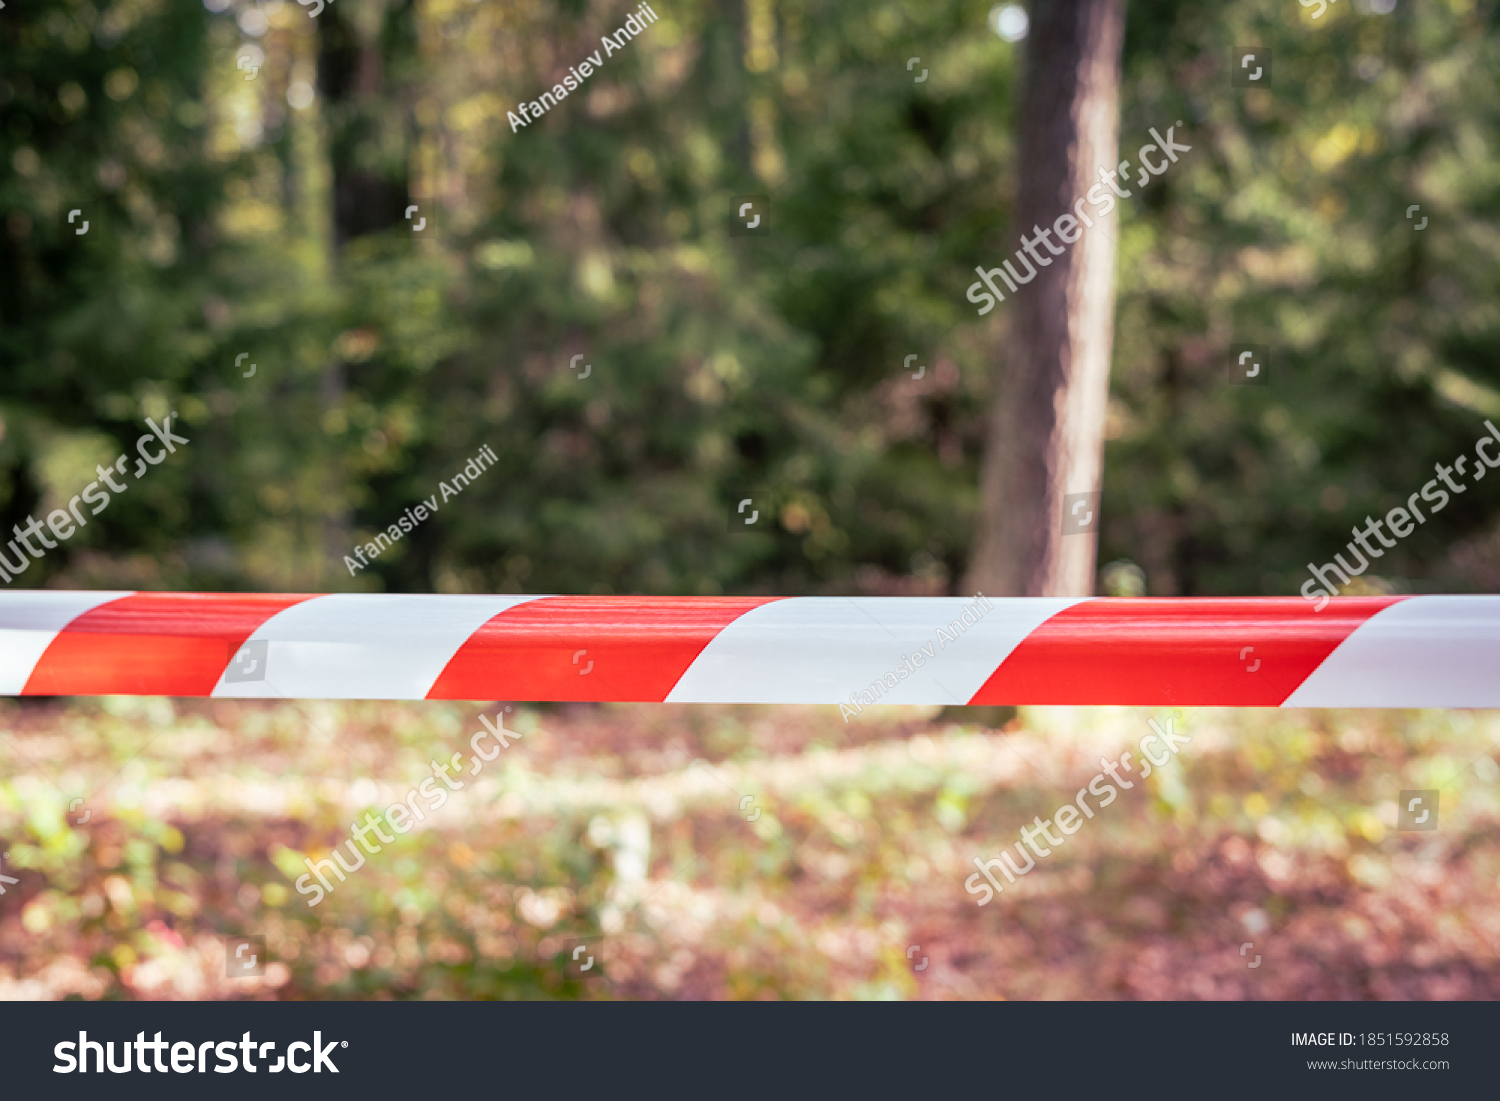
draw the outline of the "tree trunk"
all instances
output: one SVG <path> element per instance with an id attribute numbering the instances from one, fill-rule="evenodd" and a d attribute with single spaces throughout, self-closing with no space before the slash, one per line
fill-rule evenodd
<path id="1" fill-rule="evenodd" d="M 1116 226 L 1113 213 L 1102 217 L 1085 200 L 1082 210 L 1096 222 L 1059 256 L 1036 250 L 1051 262 L 1011 295 L 1008 325 L 1011 338 L 997 356 L 990 434 L 982 468 L 979 524 L 967 590 L 1000 596 L 1079 596 L 1093 592 L 1097 538 L 1097 500 L 1073 518 L 1095 511 L 1091 531 L 1064 535 L 1064 495 L 1099 491 L 1112 336 Z M 1019 126 L 1020 183 L 1016 209 L 1017 237 L 1052 227 L 1059 215 L 1070 214 L 1105 172 L 1118 166 L 1118 99 L 1125 0 L 1036 0 L 1032 7 Z"/>

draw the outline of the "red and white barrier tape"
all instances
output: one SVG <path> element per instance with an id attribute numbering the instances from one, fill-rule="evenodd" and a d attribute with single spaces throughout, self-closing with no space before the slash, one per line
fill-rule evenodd
<path id="1" fill-rule="evenodd" d="M 1010 704 L 1370 707 L 1500 707 L 1500 596 L 1339 597 L 1320 612 L 1301 598 L 1071 599 L 648 597 L 351 594 L 320 595 L 29 591 L 0 592 L 0 695 L 135 695 L 352 699 L 433 699 L 841 704 L 853 710 L 877 704 Z"/>

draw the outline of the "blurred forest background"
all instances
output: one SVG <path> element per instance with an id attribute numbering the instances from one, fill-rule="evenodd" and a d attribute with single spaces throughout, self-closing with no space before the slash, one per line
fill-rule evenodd
<path id="1" fill-rule="evenodd" d="M 989 1 L 652 0 L 660 18 L 563 103 L 516 134 L 505 119 L 623 22 L 628 6 L 584 0 L 331 0 L 321 12 L 281 0 L 10 0 L 0 28 L 0 531 L 66 502 L 169 409 L 190 441 L 12 587 L 693 593 L 952 594 L 967 568 L 993 369 L 1005 363 L 1008 302 L 981 319 L 963 290 L 1012 248 L 1021 49 Z M 1492 714 L 1235 710 L 1183 716 L 1193 745 L 1014 888 L 981 910 L 961 888 L 972 869 L 1148 729 L 1139 709 L 1023 709 L 1014 716 L 881 708 L 844 725 L 832 708 L 534 707 L 517 701 L 508 722 L 526 735 L 443 811 L 310 910 L 291 886 L 301 871 L 480 728 L 462 705 L 113 699 L 0 703 L 0 956 L 0 998 L 111 997 L 1500 997 L 1500 726 Z M 1097 230 L 1119 234 L 1118 308 L 1103 491 L 1101 589 L 1119 594 L 1290 594 L 1366 517 L 1401 503 L 1500 417 L 1500 20 L 1494 0 L 1343 0 L 1319 17 L 1293 0 L 1131 0 L 1125 41 L 1121 157 L 1170 125 L 1193 151 Z M 1479 483 L 1384 557 L 1360 585 L 1415 591 L 1500 590 L 1500 478 Z M 485 443 L 500 463 L 355 578 L 341 558 L 452 476 Z M 748 486 L 775 496 L 775 530 L 730 540 L 726 520 Z M 222 937 L 264 935 L 271 961 L 263 978 L 228 979 Z M 1440 789 L 1440 831 L 1394 832 L 1403 788 Z M 1231 88 L 1231 56 L 1245 44 L 1274 51 L 1271 88 Z M 1268 386 L 1227 384 L 1232 343 L 1272 347 Z M 733 198 L 770 196 L 770 236 L 734 236 Z M 573 936 L 602 937 L 603 980 L 567 971 Z M 436 211 L 434 232 L 414 241 L 404 210 Z"/>
<path id="2" fill-rule="evenodd" d="M 22 578 L 23 586 L 222 589 L 706 593 L 953 593 L 971 544 L 992 363 L 1004 364 L 1006 304 L 979 319 L 963 289 L 1013 247 L 1014 117 L 1022 43 L 1003 39 L 990 4 L 681 0 L 542 120 L 513 134 L 506 118 L 624 21 L 626 6 L 597 3 L 340 0 L 321 11 L 280 1 L 35 0 L 0 15 L 0 526 L 64 504 L 142 432 L 142 417 L 177 409 L 191 443 Z M 1120 136 L 1122 158 L 1178 119 L 1192 152 L 1103 227 L 1119 235 L 1118 307 L 1099 563 L 1120 562 L 1104 591 L 1192 594 L 1290 594 L 1365 518 L 1402 502 L 1500 415 L 1500 25 L 1494 0 L 1348 0 L 1318 19 L 1293 0 L 1133 0 L 1128 10 Z M 1500 484 L 1484 482 L 1384 556 L 1372 584 L 1410 591 L 1500 589 Z M 499 466 L 356 578 L 341 557 L 427 495 L 487 442 Z M 777 497 L 775 532 L 728 540 L 725 517 L 749 485 Z M 1231 88 L 1230 54 L 1245 43 L 1273 49 L 1270 89 Z M 1227 385 L 1229 345 L 1270 345 L 1269 386 Z M 732 198 L 770 195 L 772 234 L 733 237 Z M 436 239 L 415 241 L 403 212 L 413 201 L 438 210 Z"/>

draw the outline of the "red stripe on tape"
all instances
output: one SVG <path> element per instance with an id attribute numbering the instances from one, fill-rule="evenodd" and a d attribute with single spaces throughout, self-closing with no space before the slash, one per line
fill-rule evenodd
<path id="1" fill-rule="evenodd" d="M 661 702 L 708 643 L 731 622 L 755 608 L 780 598 L 630 597 L 555 596 L 528 602 L 495 615 L 460 647 L 428 692 L 429 699 Z"/>
<path id="2" fill-rule="evenodd" d="M 22 695 L 163 695 L 185 697 L 210 695 L 228 663 L 253 631 L 277 612 L 311 597 L 301 594 L 248 594 L 138 593 L 99 606 L 74 619 L 50 644 L 28 678 Z"/>
<path id="3" fill-rule="evenodd" d="M 1319 613 L 1311 602 L 1298 598 L 1253 598 L 1096 599 L 1074 605 L 1050 618 L 1020 643 L 971 699 L 971 704 L 1104 705 L 1278 706 L 1360 625 L 1401 596 L 1336 599 Z"/>

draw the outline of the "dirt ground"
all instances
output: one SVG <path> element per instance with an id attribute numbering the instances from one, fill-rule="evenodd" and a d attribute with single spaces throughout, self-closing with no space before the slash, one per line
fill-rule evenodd
<path id="1" fill-rule="evenodd" d="M 117 700 L 0 703 L 0 998 L 258 998 L 1455 999 L 1500 997 L 1500 716 L 1469 712 L 1149 711 L 1142 709 L 878 709 L 845 724 L 835 708 Z M 1084 789 L 1153 730 L 1174 722 L 1179 753 L 1094 813 L 983 906 L 975 870 Z M 352 826 L 408 797 L 448 761 L 462 787 L 405 834 L 369 844 L 346 876 L 323 869 L 330 891 L 315 890 L 308 865 L 349 841 Z M 1398 829 L 1397 805 L 1404 790 L 1437 791 L 1436 829 Z M 482 714 L 511 733 L 488 763 L 473 754 Z M 247 938 L 259 967 L 235 972 L 238 938 Z"/>

